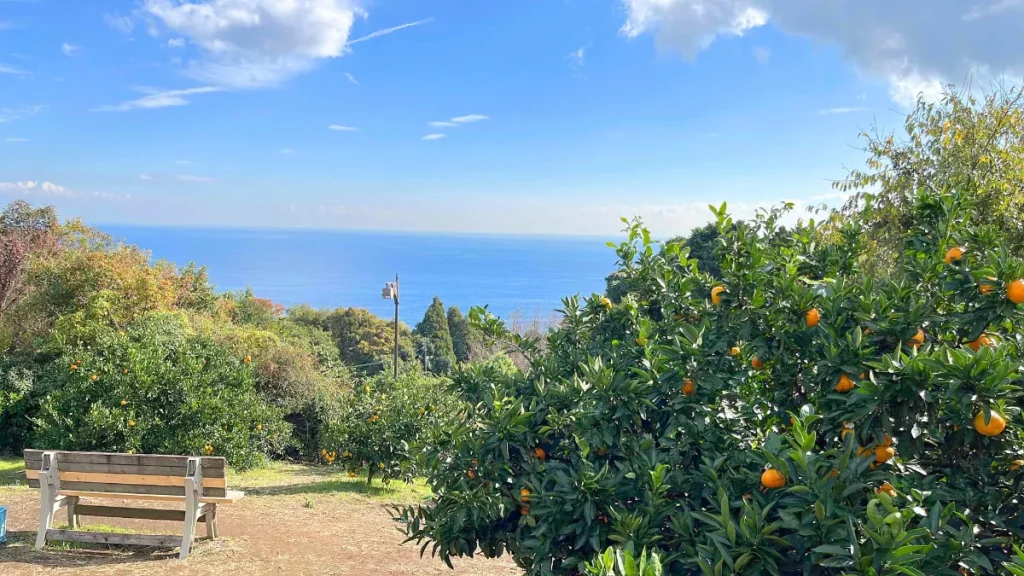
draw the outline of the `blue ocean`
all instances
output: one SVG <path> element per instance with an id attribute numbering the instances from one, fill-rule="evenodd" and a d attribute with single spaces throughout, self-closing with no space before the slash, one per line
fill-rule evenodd
<path id="1" fill-rule="evenodd" d="M 101 230 L 151 252 L 154 260 L 166 260 L 183 267 L 191 262 L 208 267 L 209 277 L 220 292 L 252 288 L 257 295 L 288 306 L 304 303 L 320 308 L 360 307 L 387 318 L 394 314 L 393 303 L 380 297 L 384 284 L 399 275 L 401 320 L 414 327 L 436 294 L 447 306 L 456 305 L 466 313 L 471 306 L 484 305 L 503 318 L 517 311 L 525 318 L 550 319 L 553 311 L 561 307 L 561 298 L 578 293 L 586 295 L 604 292 L 604 279 L 615 267 L 615 254 L 600 237 L 526 237 L 415 233 L 164 227 L 105 225 Z"/>

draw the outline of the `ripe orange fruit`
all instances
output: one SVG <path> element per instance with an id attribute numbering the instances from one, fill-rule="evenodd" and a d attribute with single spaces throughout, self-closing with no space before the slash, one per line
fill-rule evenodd
<path id="1" fill-rule="evenodd" d="M 974 429 L 980 434 L 991 437 L 999 435 L 1004 431 L 1006 424 L 1004 418 L 999 414 L 995 412 L 991 412 L 991 417 L 988 423 L 985 422 L 985 412 L 983 411 L 977 414 L 974 419 Z"/>
<path id="2" fill-rule="evenodd" d="M 251 361 L 251 356 L 246 355 L 243 361 L 245 363 L 250 363 Z"/>
<path id="3" fill-rule="evenodd" d="M 534 456 L 540 460 L 542 460 L 542 461 L 546 459 L 546 453 L 542 448 L 538 447 L 536 447 L 533 451 Z"/>
<path id="4" fill-rule="evenodd" d="M 736 346 L 735 346 L 730 349 L 730 354 L 734 356 L 736 356 L 740 355 L 741 351 L 740 347 Z"/>
<path id="5" fill-rule="evenodd" d="M 759 370 L 763 367 L 763 362 L 756 356 L 754 356 L 751 360 L 751 365 L 754 369 Z"/>
<path id="6" fill-rule="evenodd" d="M 879 464 L 885 463 L 892 459 L 895 455 L 895 449 L 890 446 L 886 446 L 878 446 L 875 450 L 875 462 Z"/>
<path id="7" fill-rule="evenodd" d="M 820 320 L 820 313 L 815 307 L 805 312 L 805 322 L 808 327 L 813 327 L 817 326 Z"/>
<path id="8" fill-rule="evenodd" d="M 128 422 L 128 426 L 130 427 L 134 427 L 135 425 L 135 424 L 134 420 L 129 420 Z"/>
<path id="9" fill-rule="evenodd" d="M 91 374 L 90 379 L 91 381 L 95 381 L 99 378 L 98 374 L 94 374 Z"/>
<path id="10" fill-rule="evenodd" d="M 835 390 L 841 393 L 845 393 L 851 391 L 855 386 L 854 381 L 845 374 L 842 374 L 839 378 L 837 383 L 835 386 Z"/>
<path id="11" fill-rule="evenodd" d="M 129 403 L 125 400 L 123 400 L 120 402 L 121 406 L 125 406 Z"/>
<path id="12" fill-rule="evenodd" d="M 467 471 L 467 476 L 472 479 L 475 479 L 476 477 L 476 473 L 471 469 Z"/>
<path id="13" fill-rule="evenodd" d="M 529 505 L 524 505 L 520 506 L 519 510 L 522 516 L 527 516 L 529 515 L 531 510 Z"/>
<path id="14" fill-rule="evenodd" d="M 523 502 L 528 502 L 530 498 L 531 493 L 529 489 L 523 488 L 520 493 L 520 500 Z"/>
<path id="15" fill-rule="evenodd" d="M 871 457 L 874 455 L 874 451 L 868 447 L 859 446 L 857 451 L 857 455 L 861 457 Z"/>
<path id="16" fill-rule="evenodd" d="M 896 497 L 896 491 L 890 483 L 886 482 L 883 485 L 876 489 L 876 493 L 880 494 L 885 493 L 891 497 Z"/>
<path id="17" fill-rule="evenodd" d="M 1007 288 L 1007 298 L 1015 304 L 1019 304 L 1024 303 L 1024 279 L 1018 279 L 1010 283 Z"/>
<path id="18" fill-rule="evenodd" d="M 695 394 L 696 388 L 695 390 L 695 385 L 692 380 L 686 379 L 683 386 L 681 390 L 682 393 L 687 396 L 691 396 Z"/>
<path id="19" fill-rule="evenodd" d="M 953 247 L 948 250 L 945 256 L 946 263 L 951 265 L 954 262 L 959 262 L 962 258 L 965 250 L 960 247 Z"/>
<path id="20" fill-rule="evenodd" d="M 1010 471 L 1014 471 L 1024 466 L 1024 460 L 1015 460 L 1010 463 L 1009 468 Z"/>
<path id="21" fill-rule="evenodd" d="M 785 477 L 778 471 L 772 468 L 768 468 L 762 474 L 760 480 L 762 485 L 766 488 L 771 489 L 775 489 L 783 487 L 786 483 Z"/>
<path id="22" fill-rule="evenodd" d="M 918 329 L 916 333 L 910 340 L 909 344 L 912 348 L 916 348 L 922 345 L 925 341 L 925 334 L 922 329 Z"/>
<path id="23" fill-rule="evenodd" d="M 356 473 L 354 472 L 349 472 L 348 475 L 350 478 L 354 478 L 356 477 Z"/>
<path id="24" fill-rule="evenodd" d="M 612 307 L 612 303 L 610 299 L 607 297 L 601 297 L 600 302 L 600 303 L 604 308 L 609 309 Z"/>
<path id="25" fill-rule="evenodd" d="M 881 445 L 885 447 L 888 447 L 892 445 L 892 438 L 889 434 L 885 434 L 882 441 Z"/>
<path id="26" fill-rule="evenodd" d="M 977 339 L 973 341 L 968 343 L 967 346 L 975 352 L 978 352 L 981 346 L 990 346 L 994 344 L 994 340 L 985 334 L 981 334 Z"/>
<path id="27" fill-rule="evenodd" d="M 979 282 L 979 294 L 985 295 L 990 293 L 995 289 L 993 284 L 997 279 L 994 277 L 987 277 L 988 282 L 983 283 Z"/>
<path id="28" fill-rule="evenodd" d="M 725 292 L 725 288 L 722 286 L 714 286 L 711 291 L 711 299 L 713 304 L 717 305 L 721 304 L 721 293 Z"/>

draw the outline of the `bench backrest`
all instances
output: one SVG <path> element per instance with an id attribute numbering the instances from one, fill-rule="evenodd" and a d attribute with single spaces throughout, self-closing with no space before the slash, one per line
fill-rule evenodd
<path id="1" fill-rule="evenodd" d="M 87 452 L 55 451 L 56 463 L 59 474 L 61 490 L 149 495 L 161 495 L 184 496 L 184 480 L 188 473 L 188 464 L 190 457 L 182 456 Z M 211 497 L 226 496 L 225 460 L 221 457 L 201 457 L 202 495 Z M 26 474 L 30 487 L 39 488 L 39 472 L 43 466 L 43 450 L 24 450 Z"/>

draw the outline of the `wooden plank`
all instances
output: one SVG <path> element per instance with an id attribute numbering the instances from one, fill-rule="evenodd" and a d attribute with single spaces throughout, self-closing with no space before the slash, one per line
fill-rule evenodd
<path id="1" fill-rule="evenodd" d="M 124 465 L 159 466 L 186 466 L 189 456 L 165 455 L 134 454 L 91 452 L 57 451 L 59 463 L 119 464 Z M 226 462 L 223 457 L 202 457 L 203 468 L 226 468 Z M 29 462 L 41 462 L 43 450 L 24 450 L 25 459 L 27 467 Z"/>
<path id="2" fill-rule="evenodd" d="M 158 466 L 111 464 L 77 463 L 59 462 L 59 469 L 63 472 L 74 472 L 120 474 L 128 474 L 154 476 L 176 476 L 183 477 L 187 474 L 185 466 Z M 213 478 L 225 478 L 226 472 L 225 468 L 204 469 L 203 476 Z M 41 461 L 37 461 L 36 466 L 26 466 L 26 470 L 38 470 L 41 466 Z"/>
<path id="3" fill-rule="evenodd" d="M 125 474 L 111 474 L 65 471 L 62 468 L 59 472 L 59 477 L 62 483 L 67 482 L 90 482 L 112 484 L 130 484 L 150 486 L 183 486 L 185 478 L 181 476 L 160 476 Z M 226 478 L 207 478 L 203 477 L 203 486 L 213 488 L 226 488 Z M 38 479 L 40 471 L 26 470 L 26 479 Z"/>
<path id="4" fill-rule="evenodd" d="M 185 516 L 185 510 L 170 510 L 91 505 L 79 505 L 75 508 L 78 516 L 156 520 L 184 522 Z M 199 518 L 199 522 L 206 522 L 207 516 L 205 514 Z"/>
<path id="5" fill-rule="evenodd" d="M 141 500 L 163 502 L 185 502 L 185 495 L 146 494 L 124 493 L 100 492 L 66 489 L 59 491 L 59 495 L 99 498 L 121 499 L 128 500 Z M 228 491 L 222 496 L 215 496 L 207 495 L 204 490 L 204 495 L 200 499 L 200 503 L 231 504 L 236 502 L 244 497 L 244 492 L 238 491 Z"/>
<path id="6" fill-rule="evenodd" d="M 136 545 L 173 548 L 180 545 L 181 541 L 180 536 L 137 534 L 118 534 L 50 529 L 46 531 L 46 539 L 51 540 L 101 544 L 116 545 Z"/>
<path id="7" fill-rule="evenodd" d="M 130 492 L 141 496 L 154 495 L 162 495 L 150 492 L 129 490 L 129 487 L 125 485 L 109 485 L 109 489 L 101 490 L 94 490 L 98 493 L 109 492 Z M 223 498 L 229 491 L 224 488 L 204 488 L 204 495 L 213 498 Z M 97 485 L 91 484 L 86 484 L 84 489 L 80 482 L 72 485 L 62 485 L 62 489 L 78 491 L 93 491 L 89 487 Z M 40 489 L 39 480 L 29 480 L 28 484 L 30 488 Z M 182 487 L 179 494 L 183 497 L 184 491 Z M 106 486 L 101 484 L 98 486 Z M 148 488 L 144 486 L 142 488 Z"/>

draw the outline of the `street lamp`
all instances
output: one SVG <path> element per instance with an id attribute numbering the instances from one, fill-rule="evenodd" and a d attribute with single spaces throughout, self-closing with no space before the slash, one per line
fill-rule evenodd
<path id="1" fill-rule="evenodd" d="M 394 282 L 387 282 L 382 290 L 382 299 L 393 299 L 395 307 L 394 328 L 394 378 L 397 382 L 398 372 L 399 336 L 399 281 L 397 273 L 396 278 Z"/>

